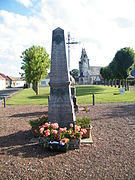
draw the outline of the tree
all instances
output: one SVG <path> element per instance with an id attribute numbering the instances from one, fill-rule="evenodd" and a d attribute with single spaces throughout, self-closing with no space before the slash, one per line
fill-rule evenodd
<path id="1" fill-rule="evenodd" d="M 74 69 L 70 71 L 70 74 L 74 77 L 72 78 L 78 77 L 79 71 L 78 69 Z"/>
<path id="2" fill-rule="evenodd" d="M 125 80 L 125 82 L 130 73 L 134 64 L 135 60 L 135 53 L 133 49 L 129 47 L 124 47 L 126 48 L 123 48 L 118 51 L 117 52 L 114 58 L 115 66 L 115 70 L 117 73 L 118 79 L 121 80 Z M 126 86 L 126 83 L 125 84 Z"/>
<path id="3" fill-rule="evenodd" d="M 47 71 L 50 65 L 50 61 L 49 56 L 45 49 L 43 47 L 37 46 L 33 46 L 27 49 L 23 52 L 21 57 L 23 62 L 22 61 L 22 65 L 21 69 L 24 71 L 24 75 L 26 80 L 30 85 L 31 82 L 33 86 L 33 90 L 37 93 L 35 94 L 38 95 L 38 82 L 47 75 Z"/>
<path id="4" fill-rule="evenodd" d="M 115 54 L 115 56 L 109 65 L 106 67 L 101 68 L 100 73 L 104 79 L 104 80 L 108 80 L 109 82 L 110 78 L 112 81 L 115 80 L 115 87 L 116 85 L 116 80 L 119 80 L 119 88 L 121 84 L 121 80 L 125 80 L 125 82 L 127 78 L 132 70 L 135 63 L 135 53 L 133 49 L 129 47 L 126 47 L 121 49 Z M 126 82 L 125 84 L 125 89 L 126 87 Z M 124 81 L 123 84 L 124 86 Z"/>
<path id="5" fill-rule="evenodd" d="M 103 66 L 100 70 L 100 74 L 101 74 L 104 80 L 104 86 L 105 84 L 105 73 L 104 68 Z"/>
<path id="6" fill-rule="evenodd" d="M 108 86 L 109 84 L 109 80 L 111 79 L 112 75 L 111 71 L 109 66 L 105 66 L 107 67 L 102 67 L 100 71 L 100 73 L 104 79 L 105 86 L 106 84 L 106 79 L 108 82 Z"/>
<path id="7" fill-rule="evenodd" d="M 116 88 L 116 83 L 118 78 L 118 74 L 116 66 L 116 62 L 114 60 L 114 58 L 109 65 L 109 66 L 111 73 L 112 85 L 114 81 L 115 85 Z"/>
<path id="8" fill-rule="evenodd" d="M 123 48 L 118 51 L 117 52 L 115 56 L 114 60 L 116 64 L 116 69 L 118 73 L 119 77 L 119 78 L 124 79 L 126 79 L 128 76 L 130 72 L 135 61 L 135 54 L 133 49 L 129 47 L 125 47 L 127 48 Z"/>

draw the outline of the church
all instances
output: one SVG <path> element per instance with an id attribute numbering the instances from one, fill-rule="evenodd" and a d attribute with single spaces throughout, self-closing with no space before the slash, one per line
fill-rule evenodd
<path id="1" fill-rule="evenodd" d="M 85 48 L 82 48 L 81 57 L 79 63 L 79 84 L 101 84 L 102 78 L 100 74 L 100 71 L 101 67 L 99 66 L 90 66 L 89 58 L 88 58 Z"/>

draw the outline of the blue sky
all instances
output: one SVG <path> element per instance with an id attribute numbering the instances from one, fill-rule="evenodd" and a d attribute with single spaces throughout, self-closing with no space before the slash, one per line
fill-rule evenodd
<path id="1" fill-rule="evenodd" d="M 19 76 L 19 72 L 21 72 L 21 61 L 20 57 L 22 52 L 27 48 L 33 45 L 37 45 L 44 46 L 50 55 L 51 50 L 52 30 L 58 27 L 64 28 L 65 34 L 66 41 L 68 32 L 70 32 L 72 38 L 73 38 L 77 41 L 81 41 L 81 44 L 75 45 L 71 47 L 71 69 L 78 68 L 78 63 L 80 59 L 81 55 L 81 51 L 82 47 L 86 49 L 87 54 L 90 60 L 90 65 L 94 66 L 105 66 L 109 64 L 115 55 L 118 50 L 124 47 L 130 47 L 135 49 L 135 19 L 134 21 L 135 13 L 135 0 L 65 0 L 0 0 L 0 72 L 13 76 Z"/>
<path id="2" fill-rule="evenodd" d="M 20 3 L 15 0 L 0 0 L 0 10 L 5 10 L 11 12 L 12 12 L 23 15 L 29 15 L 30 14 L 28 8 L 24 6 L 24 5 Z"/>

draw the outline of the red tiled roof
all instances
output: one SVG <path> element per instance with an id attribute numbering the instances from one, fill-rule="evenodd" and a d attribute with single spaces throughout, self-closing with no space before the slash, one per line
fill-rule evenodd
<path id="1" fill-rule="evenodd" d="M 7 76 L 1 73 L 0 74 L 1 76 L 7 80 L 10 80 Z"/>
<path id="2" fill-rule="evenodd" d="M 6 79 L 0 75 L 0 79 L 3 79 L 1 80 Z"/>

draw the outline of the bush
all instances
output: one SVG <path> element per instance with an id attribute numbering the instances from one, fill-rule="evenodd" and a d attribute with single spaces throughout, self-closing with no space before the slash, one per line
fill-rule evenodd
<path id="1" fill-rule="evenodd" d="M 82 118 L 78 118 L 76 121 L 76 125 L 81 126 L 83 128 L 89 128 L 90 126 L 90 118 L 88 117 L 80 117 Z"/>
<path id="2" fill-rule="evenodd" d="M 30 120 L 29 123 L 32 128 L 38 128 L 43 125 L 47 122 L 48 122 L 48 117 L 44 115 L 43 115 L 38 119 L 34 120 Z"/>

